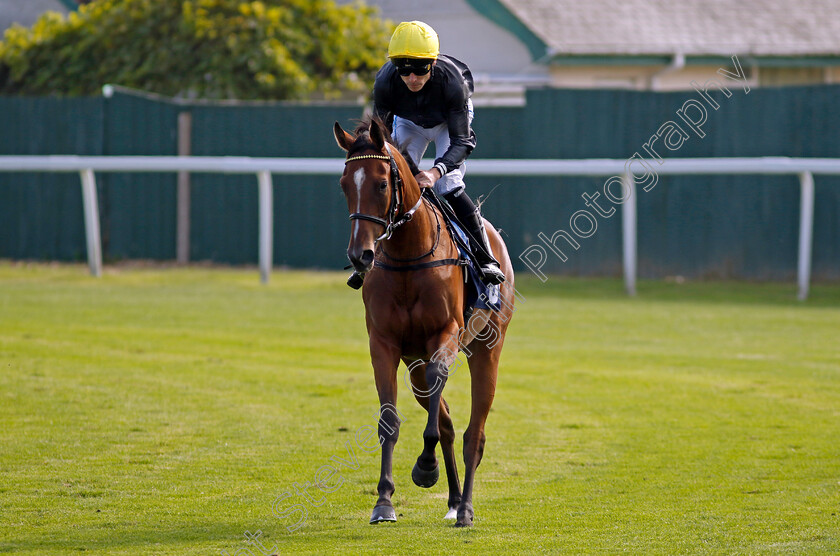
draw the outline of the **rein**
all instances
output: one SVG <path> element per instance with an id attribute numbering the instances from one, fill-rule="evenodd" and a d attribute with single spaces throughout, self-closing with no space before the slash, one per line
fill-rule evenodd
<path id="1" fill-rule="evenodd" d="M 420 256 L 404 259 L 395 257 L 386 252 L 383 243 L 381 250 L 384 255 L 393 261 L 402 263 L 418 261 L 428 256 L 433 255 L 440 242 L 441 236 L 441 228 L 440 217 L 437 211 L 435 211 L 431 203 L 426 198 L 425 201 L 432 213 L 434 214 L 436 223 L 436 238 L 430 250 Z"/>

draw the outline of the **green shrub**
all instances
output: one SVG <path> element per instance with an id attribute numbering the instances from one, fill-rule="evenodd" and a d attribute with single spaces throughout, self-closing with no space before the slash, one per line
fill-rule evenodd
<path id="1" fill-rule="evenodd" d="M 30 28 L 11 26 L 0 45 L 0 94 L 52 94 L 76 96 L 97 94 L 104 83 L 112 83 L 167 95 L 208 98 L 270 99 L 330 98 L 353 92 L 369 91 L 375 71 L 383 64 L 390 25 L 377 17 L 376 9 L 360 3 L 340 6 L 329 0 L 275 0 L 253 1 L 227 0 L 97 0 L 64 17 L 56 13 L 46 13 Z"/>

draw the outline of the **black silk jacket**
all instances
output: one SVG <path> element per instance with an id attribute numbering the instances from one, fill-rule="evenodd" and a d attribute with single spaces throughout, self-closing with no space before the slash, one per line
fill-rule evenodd
<path id="1" fill-rule="evenodd" d="M 447 173 L 458 168 L 465 161 L 476 145 L 476 137 L 470 125 L 468 110 L 468 101 L 474 90 L 473 78 L 468 67 L 457 59 L 441 54 L 432 70 L 430 79 L 420 91 L 414 93 L 409 90 L 390 61 L 383 65 L 376 75 L 373 94 L 375 115 L 380 118 L 392 129 L 394 114 L 425 128 L 431 128 L 443 123 L 447 124 L 450 140 L 450 146 L 443 156 L 435 160 L 435 165 L 443 164 Z"/>

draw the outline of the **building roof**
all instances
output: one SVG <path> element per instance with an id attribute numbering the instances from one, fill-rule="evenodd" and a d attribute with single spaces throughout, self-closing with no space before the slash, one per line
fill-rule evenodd
<path id="1" fill-rule="evenodd" d="M 512 0 L 470 0 L 472 5 L 502 13 L 496 17 L 503 25 L 513 28 L 522 24 L 555 55 L 666 55 L 678 52 L 688 56 L 717 55 L 790 56 L 840 56 L 840 11 L 836 0 L 700 0 Z"/>

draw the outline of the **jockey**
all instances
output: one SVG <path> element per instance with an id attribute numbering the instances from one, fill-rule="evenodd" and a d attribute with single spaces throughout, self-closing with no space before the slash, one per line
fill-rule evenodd
<path id="1" fill-rule="evenodd" d="M 465 161 L 477 143 L 471 124 L 474 109 L 470 98 L 474 88 L 472 74 L 466 65 L 453 57 L 440 54 L 438 35 L 429 25 L 418 21 L 400 22 L 393 34 L 388 47 L 388 61 L 377 73 L 373 90 L 374 112 L 391 130 L 395 143 L 406 150 L 417 165 L 430 143 L 435 142 L 436 156 L 433 167 L 415 176 L 420 187 L 431 187 L 449 203 L 470 238 L 470 245 L 478 261 L 483 281 L 488 284 L 501 284 L 505 277 L 492 253 L 480 212 L 466 192 L 464 183 Z M 354 272 L 347 284 L 357 289 L 362 286 L 363 276 Z"/>

